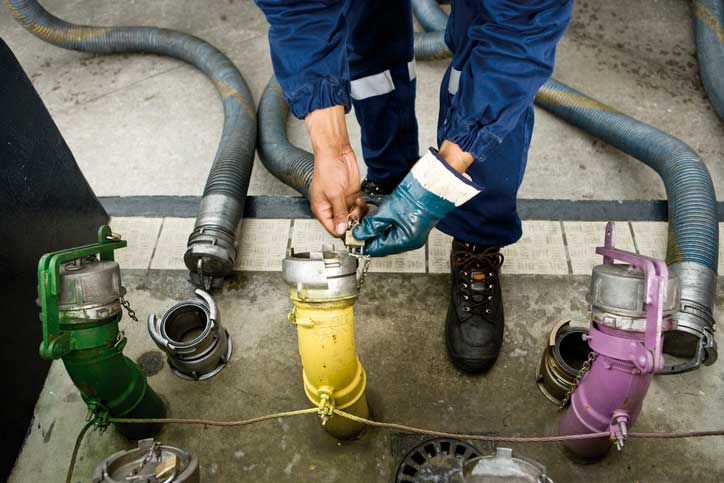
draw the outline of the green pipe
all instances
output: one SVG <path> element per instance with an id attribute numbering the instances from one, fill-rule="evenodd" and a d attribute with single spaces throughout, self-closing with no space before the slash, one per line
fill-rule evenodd
<path id="1" fill-rule="evenodd" d="M 118 325 L 122 317 L 121 298 L 125 291 L 121 285 L 119 265 L 114 261 L 113 250 L 125 247 L 127 242 L 113 237 L 109 226 L 101 226 L 98 244 L 60 251 L 44 255 L 39 262 L 38 274 L 43 340 L 40 347 L 40 356 L 46 359 L 62 359 L 69 376 L 78 389 L 89 410 L 89 416 L 102 428 L 106 427 L 108 418 L 163 418 L 166 414 L 165 404 L 147 383 L 146 376 L 134 362 L 122 353 L 127 341 Z M 117 424 L 119 431 L 130 439 L 143 439 L 159 433 L 160 424 L 151 423 L 135 425 Z"/>

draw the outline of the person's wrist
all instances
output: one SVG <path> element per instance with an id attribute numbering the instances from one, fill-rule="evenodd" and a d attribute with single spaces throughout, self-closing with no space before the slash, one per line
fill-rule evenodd
<path id="1" fill-rule="evenodd" d="M 440 147 L 439 152 L 440 157 L 446 161 L 451 167 L 461 174 L 465 173 L 465 172 L 473 162 L 474 158 L 472 154 L 464 151 L 456 144 L 448 140 L 444 140 Z"/>
<path id="2" fill-rule="evenodd" d="M 329 156 L 336 157 L 351 150 L 351 147 L 347 130 L 344 108 L 343 106 L 336 105 L 325 108 L 315 110 L 309 113 L 305 118 L 305 122 L 310 138 L 315 157 L 325 158 Z"/>

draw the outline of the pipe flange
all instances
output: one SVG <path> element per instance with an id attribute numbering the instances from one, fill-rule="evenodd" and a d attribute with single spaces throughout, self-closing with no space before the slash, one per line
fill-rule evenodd
<path id="1" fill-rule="evenodd" d="M 220 323 L 217 306 L 209 294 L 198 288 L 195 292 L 199 298 L 178 303 L 169 309 L 160 320 L 153 314 L 149 315 L 148 324 L 149 334 L 158 347 L 166 353 L 173 372 L 180 378 L 188 380 L 202 380 L 210 378 L 219 373 L 226 365 L 231 357 L 233 346 L 227 331 Z"/>

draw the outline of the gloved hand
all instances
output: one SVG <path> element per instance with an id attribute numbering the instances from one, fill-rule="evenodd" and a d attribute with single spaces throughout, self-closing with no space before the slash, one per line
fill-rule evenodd
<path id="1" fill-rule="evenodd" d="M 456 171 L 438 155 L 437 150 L 431 149 L 413 167 L 410 172 L 390 195 L 383 202 L 375 213 L 362 219 L 361 223 L 355 226 L 352 233 L 355 238 L 366 241 L 364 252 L 372 256 L 383 256 L 415 249 L 422 247 L 433 227 L 451 211 L 477 195 L 483 189 Z"/>

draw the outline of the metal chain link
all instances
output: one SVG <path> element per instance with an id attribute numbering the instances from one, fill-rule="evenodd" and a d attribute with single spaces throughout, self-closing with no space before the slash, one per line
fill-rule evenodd
<path id="1" fill-rule="evenodd" d="M 359 255 L 356 257 L 362 261 L 362 271 L 360 277 L 358 281 L 358 291 L 360 291 L 365 283 L 366 279 L 369 269 L 371 261 L 371 256 L 367 255 Z"/>
<path id="2" fill-rule="evenodd" d="M 562 410 L 566 408 L 570 401 L 572 395 L 575 391 L 581 382 L 583 378 L 590 370 L 593 362 L 596 358 L 598 354 L 592 350 L 588 356 L 586 360 L 583 364 L 576 377 L 573 386 L 566 393 L 561 403 L 560 408 Z"/>
<path id="3" fill-rule="evenodd" d="M 131 306 L 129 302 L 122 296 L 120 298 L 120 302 L 122 306 L 127 312 L 128 316 L 135 322 L 139 322 L 139 320 L 137 316 L 136 315 L 135 311 Z"/>

